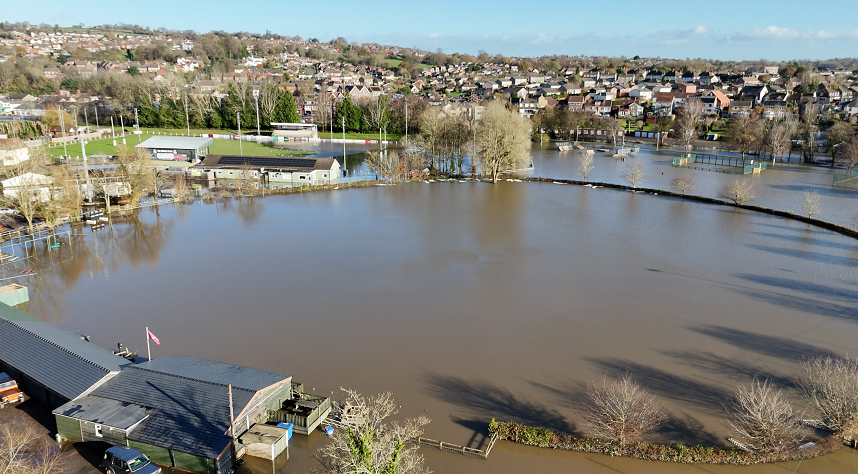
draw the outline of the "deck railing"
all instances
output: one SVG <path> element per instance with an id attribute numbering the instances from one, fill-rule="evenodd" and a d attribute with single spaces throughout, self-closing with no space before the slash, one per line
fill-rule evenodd
<path id="1" fill-rule="evenodd" d="M 498 434 L 496 433 L 491 436 L 485 449 L 477 449 L 450 443 L 443 442 L 427 438 L 419 437 L 409 440 L 419 447 L 426 447 L 439 450 L 445 452 L 483 459 L 487 459 L 493 447 L 498 439 Z"/>

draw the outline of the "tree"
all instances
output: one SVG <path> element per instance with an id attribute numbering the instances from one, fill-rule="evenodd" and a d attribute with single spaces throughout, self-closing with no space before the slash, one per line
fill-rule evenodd
<path id="1" fill-rule="evenodd" d="M 588 398 L 583 407 L 582 417 L 588 430 L 592 434 L 623 446 L 660 427 L 667 420 L 667 415 L 660 404 L 627 373 L 616 380 L 603 379 L 602 384 L 589 384 L 587 390 Z"/>
<path id="2" fill-rule="evenodd" d="M 386 127 L 389 121 L 388 101 L 386 97 L 382 95 L 367 102 L 363 115 L 368 124 L 379 131 L 379 141 L 381 141 L 382 130 Z"/>
<path id="3" fill-rule="evenodd" d="M 591 175 L 594 168 L 593 161 L 593 155 L 588 153 L 581 153 L 579 160 L 579 164 L 577 170 L 577 174 L 584 182 L 588 181 Z"/>
<path id="4" fill-rule="evenodd" d="M 530 134 L 531 128 L 528 120 L 516 112 L 507 110 L 502 102 L 494 101 L 487 105 L 476 133 L 476 140 L 483 173 L 492 176 L 492 183 L 497 183 L 499 174 L 520 169 L 530 162 Z"/>
<path id="5" fill-rule="evenodd" d="M 349 94 L 347 94 L 336 108 L 335 127 L 342 127 L 343 121 L 344 120 L 346 131 L 356 132 L 360 132 L 361 128 L 362 114 L 361 109 L 353 103 Z"/>
<path id="6" fill-rule="evenodd" d="M 820 196 L 817 192 L 813 191 L 814 192 L 804 192 L 803 195 L 802 205 L 805 215 L 810 218 L 821 213 Z"/>
<path id="7" fill-rule="evenodd" d="M 48 190 L 51 186 L 51 178 L 47 176 L 48 172 L 47 164 L 49 159 L 45 151 L 32 149 L 29 160 L 24 160 L 6 167 L 6 175 L 18 178 L 15 183 L 13 189 L 7 189 L 9 197 L 5 199 L 9 205 L 17 210 L 20 215 L 27 221 L 28 229 L 32 231 L 32 224 L 39 214 L 44 200 L 48 198 Z"/>
<path id="8" fill-rule="evenodd" d="M 848 142 L 854 135 L 854 129 L 849 123 L 841 122 L 837 122 L 828 129 L 827 144 L 828 150 L 832 157 L 832 160 L 836 159 L 838 153 L 843 145 Z"/>
<path id="9" fill-rule="evenodd" d="M 858 359 L 832 356 L 820 356 L 806 360 L 802 363 L 803 375 L 799 383 L 804 396 L 822 416 L 822 421 L 826 427 L 835 432 L 853 434 L 858 426 Z"/>
<path id="10" fill-rule="evenodd" d="M 736 394 L 725 406 L 728 418 L 728 426 L 738 442 L 752 451 L 762 454 L 769 454 L 790 451 L 796 448 L 805 437 L 805 430 L 800 421 L 802 416 L 794 411 L 786 396 L 768 380 L 760 381 L 755 378 L 750 387 L 740 386 Z"/>
<path id="11" fill-rule="evenodd" d="M 630 182 L 631 186 L 635 188 L 637 184 L 643 181 L 646 172 L 646 168 L 640 160 L 636 159 L 631 159 L 626 162 L 625 167 L 621 174 L 624 179 Z"/>
<path id="12" fill-rule="evenodd" d="M 29 422 L 14 420 L 0 424 L 0 472 L 12 474 L 57 474 L 65 471 L 60 458 L 62 451 L 60 446 L 45 436 L 40 434 L 37 426 Z"/>
<path id="13" fill-rule="evenodd" d="M 695 98 L 689 98 L 683 107 L 679 108 L 677 112 L 676 125 L 678 128 L 681 139 L 685 145 L 686 151 L 690 150 L 691 139 L 695 138 L 697 130 L 704 113 L 704 106 L 702 100 Z"/>
<path id="14" fill-rule="evenodd" d="M 728 141 L 739 146 L 743 159 L 748 152 L 755 148 L 759 143 L 762 138 L 762 125 L 759 119 L 754 116 L 735 116 L 730 119 L 725 135 Z"/>
<path id="15" fill-rule="evenodd" d="M 296 104 L 293 95 L 287 89 L 280 87 L 276 93 L 277 97 L 275 106 L 270 121 L 284 123 L 297 123 L 301 122 L 301 118 L 297 110 Z"/>
<path id="16" fill-rule="evenodd" d="M 798 122 L 794 116 L 790 115 L 771 127 L 765 137 L 765 143 L 770 149 L 772 160 L 773 165 L 777 157 L 782 157 L 790 151 L 792 146 L 792 137 L 797 131 Z"/>
<path id="17" fill-rule="evenodd" d="M 735 204 L 741 205 L 756 198 L 757 194 L 753 187 L 753 182 L 745 180 L 735 180 L 725 184 L 717 195 L 720 198 L 731 201 Z"/>
<path id="18" fill-rule="evenodd" d="M 671 187 L 685 196 L 688 191 L 694 188 L 695 183 L 693 177 L 689 176 L 682 176 L 671 179 Z"/>
<path id="19" fill-rule="evenodd" d="M 858 137 L 853 137 L 850 141 L 844 144 L 842 152 L 840 155 L 840 161 L 845 164 L 848 173 L 852 173 L 853 169 L 858 165 Z"/>
<path id="20" fill-rule="evenodd" d="M 423 465 L 423 459 L 416 447 L 408 443 L 409 440 L 422 435 L 423 427 L 430 421 L 425 417 L 407 419 L 401 424 L 385 420 L 398 412 L 390 392 L 367 398 L 352 390 L 342 389 L 346 396 L 344 413 L 357 415 L 353 417 L 344 417 L 348 428 L 335 431 L 330 442 L 316 453 L 316 459 L 323 465 L 325 473 L 336 474 L 356 473 L 365 474 L 421 474 L 427 472 Z"/>
<path id="21" fill-rule="evenodd" d="M 397 153 L 389 153 L 388 150 L 372 150 L 367 152 L 366 158 L 364 162 L 368 169 L 385 179 L 389 179 L 396 173 L 399 166 L 399 161 Z"/>

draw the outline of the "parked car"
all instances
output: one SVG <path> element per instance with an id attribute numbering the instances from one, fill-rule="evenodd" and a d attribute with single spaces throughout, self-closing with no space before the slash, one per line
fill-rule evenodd
<path id="1" fill-rule="evenodd" d="M 153 463 L 141 452 L 129 447 L 123 446 L 112 446 L 106 450 L 102 466 L 107 474 L 159 474 L 162 472 L 160 467 Z"/>
<path id="2" fill-rule="evenodd" d="M 5 407 L 6 405 L 18 402 L 22 402 L 24 398 L 24 394 L 19 388 L 16 381 L 5 373 L 0 372 L 0 408 Z"/>

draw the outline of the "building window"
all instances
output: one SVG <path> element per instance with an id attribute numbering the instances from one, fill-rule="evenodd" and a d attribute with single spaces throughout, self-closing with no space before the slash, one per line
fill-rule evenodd
<path id="1" fill-rule="evenodd" d="M 102 425 L 98 424 L 96 424 L 95 427 L 95 436 L 98 437 L 103 437 L 102 432 Z"/>

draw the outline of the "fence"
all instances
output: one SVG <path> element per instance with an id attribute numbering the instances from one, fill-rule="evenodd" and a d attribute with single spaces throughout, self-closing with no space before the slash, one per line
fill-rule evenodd
<path id="1" fill-rule="evenodd" d="M 498 439 L 498 434 L 496 433 L 489 438 L 489 442 L 484 450 L 472 448 L 451 443 L 447 443 L 427 438 L 420 437 L 410 440 L 411 442 L 419 447 L 426 447 L 445 452 L 483 459 L 487 459 L 493 447 Z"/>
<path id="2" fill-rule="evenodd" d="M 858 178 L 858 173 L 854 172 L 854 169 L 850 169 L 845 172 L 841 173 L 834 173 L 834 176 L 832 185 L 835 186 L 854 179 Z"/>

